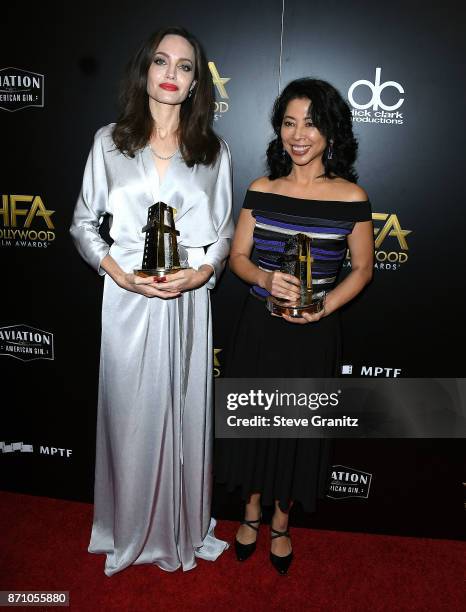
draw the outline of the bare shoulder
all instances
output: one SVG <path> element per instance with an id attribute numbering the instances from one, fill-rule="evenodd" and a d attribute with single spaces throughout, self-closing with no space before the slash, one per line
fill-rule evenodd
<path id="1" fill-rule="evenodd" d="M 263 176 L 256 179 L 249 185 L 248 190 L 250 191 L 267 192 L 271 192 L 271 187 L 273 183 L 267 176 Z"/>
<path id="2" fill-rule="evenodd" d="M 360 186 L 345 179 L 341 178 L 337 178 L 333 180 L 333 190 L 335 194 L 335 199 L 338 200 L 350 202 L 359 202 L 368 200 L 368 196 L 365 190 Z"/>

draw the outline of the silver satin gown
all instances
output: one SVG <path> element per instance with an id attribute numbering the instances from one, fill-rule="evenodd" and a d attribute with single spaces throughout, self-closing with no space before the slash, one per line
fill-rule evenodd
<path id="1" fill-rule="evenodd" d="M 142 149 L 132 159 L 121 154 L 113 145 L 111 124 L 98 131 L 86 165 L 82 189 L 76 206 L 70 231 L 80 254 L 101 275 L 100 261 L 109 253 L 126 272 L 141 266 L 145 235 L 140 230 L 146 224 L 148 207 L 159 200 L 175 207 L 180 250 L 185 253 L 192 268 L 208 263 L 216 270 L 207 285 L 171 300 L 149 298 L 121 289 L 107 274 L 104 285 L 98 409 L 94 519 L 89 552 L 106 554 L 105 573 L 109 576 L 132 564 L 151 563 L 169 571 L 195 568 L 195 553 L 207 549 L 215 559 L 224 547 L 209 528 L 211 496 L 212 446 L 212 387 L 213 357 L 209 289 L 213 288 L 227 257 L 233 233 L 230 154 L 223 140 L 218 159 L 213 167 L 198 165 L 188 169 L 179 152 L 173 157 L 161 183 L 149 147 Z M 104 215 L 111 215 L 111 247 L 100 237 L 98 229 Z"/>

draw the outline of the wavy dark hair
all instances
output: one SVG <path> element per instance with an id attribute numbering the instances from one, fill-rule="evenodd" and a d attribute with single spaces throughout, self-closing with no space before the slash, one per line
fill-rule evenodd
<path id="1" fill-rule="evenodd" d="M 311 78 L 302 78 L 290 82 L 276 100 L 273 107 L 271 121 L 276 137 L 269 143 L 267 151 L 267 161 L 270 180 L 289 175 L 292 168 L 292 160 L 284 149 L 280 134 L 281 127 L 288 103 L 293 100 L 306 98 L 310 100 L 310 115 L 314 124 L 329 143 L 333 140 L 333 146 L 328 145 L 322 156 L 322 161 L 324 165 L 324 176 L 329 178 L 340 177 L 356 183 L 358 177 L 354 167 L 358 145 L 353 133 L 351 113 L 350 108 L 341 95 L 332 85 L 327 82 Z M 328 156 L 331 147 L 332 155 Z"/>
<path id="2" fill-rule="evenodd" d="M 198 164 L 210 165 L 214 163 L 220 150 L 220 143 L 212 128 L 214 109 L 214 93 L 213 84 L 205 53 L 197 38 L 183 28 L 175 26 L 162 28 L 151 35 L 137 52 L 128 65 L 122 85 L 120 97 L 121 112 L 112 134 L 115 145 L 123 154 L 133 157 L 137 151 L 145 146 L 150 138 L 153 128 L 153 121 L 150 111 L 147 90 L 147 74 L 154 57 L 155 51 L 164 37 L 170 34 L 183 37 L 193 46 L 195 55 L 195 76 L 196 84 L 192 95 L 182 102 L 178 132 L 181 153 L 188 168 Z"/>

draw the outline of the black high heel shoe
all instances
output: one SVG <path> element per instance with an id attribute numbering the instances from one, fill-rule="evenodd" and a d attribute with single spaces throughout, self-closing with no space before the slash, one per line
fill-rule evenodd
<path id="1" fill-rule="evenodd" d="M 278 556 L 270 552 L 270 560 L 272 564 L 279 574 L 286 575 L 293 559 L 293 552 L 291 551 L 288 555 L 284 556 Z M 282 537 L 286 537 L 290 538 L 289 531 L 278 531 L 272 528 L 271 529 L 271 539 Z"/>
<path id="2" fill-rule="evenodd" d="M 256 548 L 256 541 L 249 544 L 243 544 L 238 541 L 235 536 L 235 550 L 238 561 L 244 561 L 248 559 L 254 552 Z M 258 533 L 261 518 L 260 518 L 256 520 L 245 520 L 241 521 L 240 525 L 246 525 Z M 257 523 L 259 525 L 257 527 L 253 524 Z"/>

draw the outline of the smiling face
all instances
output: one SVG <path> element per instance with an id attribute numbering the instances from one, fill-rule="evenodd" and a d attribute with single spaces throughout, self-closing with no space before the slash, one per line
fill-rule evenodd
<path id="1" fill-rule="evenodd" d="M 150 99 L 160 103 L 173 105 L 180 104 L 187 98 L 190 90 L 195 84 L 194 78 L 195 70 L 195 51 L 191 44 L 181 36 L 169 34 L 163 38 L 155 51 L 153 60 L 148 71 L 147 80 L 147 92 Z"/>
<path id="2" fill-rule="evenodd" d="M 281 137 L 284 148 L 290 156 L 293 162 L 300 166 L 304 166 L 315 160 L 322 161 L 322 156 L 327 146 L 327 140 L 314 125 L 310 113 L 311 101 L 307 98 L 298 98 L 290 101 L 287 106 L 283 119 L 281 127 Z"/>

